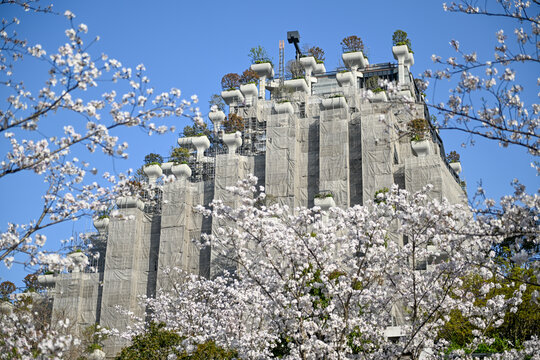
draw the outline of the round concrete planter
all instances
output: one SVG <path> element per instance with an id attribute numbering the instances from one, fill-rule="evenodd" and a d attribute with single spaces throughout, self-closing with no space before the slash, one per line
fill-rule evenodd
<path id="1" fill-rule="evenodd" d="M 242 85 L 240 86 L 240 90 L 244 96 L 245 98 L 246 105 L 253 105 L 256 99 L 257 99 L 258 91 L 257 86 L 254 84 L 245 84 L 247 85 Z"/>
<path id="2" fill-rule="evenodd" d="M 338 82 L 341 86 L 350 86 L 354 84 L 354 77 L 352 73 L 348 71 L 347 72 L 339 73 L 336 74 L 336 78 Z"/>
<path id="3" fill-rule="evenodd" d="M 274 73 L 273 68 L 271 63 L 262 63 L 258 64 L 253 64 L 250 66 L 251 70 L 255 71 L 259 76 L 263 77 L 270 78 L 274 76 Z"/>
<path id="4" fill-rule="evenodd" d="M 87 265 L 88 263 L 88 259 L 86 255 L 84 253 L 80 252 L 73 252 L 75 253 L 68 254 L 67 257 L 68 258 L 73 262 L 73 268 L 72 273 L 76 273 L 80 272 L 81 268 Z"/>
<path id="5" fill-rule="evenodd" d="M 209 113 L 209 118 L 213 124 L 214 130 L 214 132 L 218 132 L 221 128 L 221 125 L 225 118 L 225 115 L 223 111 L 214 111 Z"/>
<path id="6" fill-rule="evenodd" d="M 140 200 L 135 197 L 131 196 L 128 196 L 124 197 L 118 197 L 116 201 L 117 206 L 120 208 L 138 208 L 141 210 L 145 209 L 144 208 L 144 203 Z"/>
<path id="7" fill-rule="evenodd" d="M 291 103 L 289 102 L 284 102 L 282 103 L 278 103 L 274 104 L 274 108 L 278 114 L 287 113 L 292 115 L 294 113 L 294 109 Z"/>
<path id="8" fill-rule="evenodd" d="M 420 141 L 411 141 L 411 145 L 413 150 L 418 157 L 423 157 L 428 155 L 430 151 L 429 141 L 427 140 L 424 140 Z"/>
<path id="9" fill-rule="evenodd" d="M 322 102 L 322 106 L 327 110 L 338 108 L 345 108 L 347 105 L 345 97 L 334 97 L 336 98 L 331 98 L 323 99 Z"/>
<path id="10" fill-rule="evenodd" d="M 153 164 L 155 165 L 150 165 L 144 166 L 143 170 L 146 175 L 148 176 L 150 185 L 151 184 L 155 184 L 157 180 L 163 173 L 162 169 L 161 169 L 160 165 L 159 165 Z"/>
<path id="11" fill-rule="evenodd" d="M 412 53 L 408 52 L 407 56 L 404 61 L 404 65 L 406 65 L 409 69 L 413 64 L 414 66 L 414 55 Z"/>
<path id="12" fill-rule="evenodd" d="M 305 79 L 301 78 L 300 79 L 296 79 L 288 80 L 284 81 L 284 85 L 286 89 L 291 89 L 294 91 L 299 91 L 307 93 L 309 90 L 309 88 Z"/>
<path id="13" fill-rule="evenodd" d="M 102 219 L 98 219 L 94 220 L 93 224 L 100 234 L 106 233 L 110 222 L 110 219 L 108 218 L 100 218 Z"/>
<path id="14" fill-rule="evenodd" d="M 46 287 L 51 287 L 55 285 L 55 276 L 52 274 L 47 274 L 45 275 L 39 275 L 37 278 L 38 283 Z"/>
<path id="15" fill-rule="evenodd" d="M 455 172 L 459 175 L 461 173 L 462 169 L 460 162 L 452 162 L 448 164 L 454 171 Z"/>
<path id="16" fill-rule="evenodd" d="M 161 168 L 163 172 L 163 174 L 168 175 L 172 174 L 171 173 L 171 171 L 170 171 L 173 164 L 173 162 L 166 162 L 161 164 Z"/>
<path id="17" fill-rule="evenodd" d="M 172 166 L 171 170 L 175 177 L 179 180 L 185 180 L 191 177 L 192 173 L 191 168 L 186 164 L 177 164 Z"/>
<path id="18" fill-rule="evenodd" d="M 204 151 L 210 147 L 210 142 L 206 136 L 199 136 L 195 137 L 191 137 L 179 138 L 177 143 L 181 146 L 193 146 L 197 151 L 197 160 L 200 161 L 204 156 Z"/>
<path id="19" fill-rule="evenodd" d="M 238 131 L 234 133 L 224 134 L 223 135 L 222 140 L 226 145 L 228 149 L 228 153 L 231 154 L 235 154 L 237 148 L 241 146 L 242 144 L 242 140 L 241 133 Z"/>
<path id="20" fill-rule="evenodd" d="M 392 48 L 392 52 L 395 59 L 399 61 L 401 58 L 404 61 L 408 58 L 409 50 L 407 45 L 400 45 L 398 46 L 393 46 Z"/>
<path id="21" fill-rule="evenodd" d="M 369 99 L 373 102 L 387 102 L 388 100 L 385 90 L 380 92 L 372 94 L 374 95 Z"/>
<path id="22" fill-rule="evenodd" d="M 365 68 L 366 64 L 365 59 L 362 52 L 360 51 L 356 52 L 343 53 L 342 58 L 346 67 L 356 70 Z"/>
<path id="23" fill-rule="evenodd" d="M 313 74 L 322 74 L 326 73 L 326 69 L 324 63 L 317 63 L 314 68 L 313 70 Z"/>
<path id="24" fill-rule="evenodd" d="M 240 86 L 240 90 L 242 93 L 246 98 L 246 99 L 249 97 L 257 96 L 258 90 L 256 85 L 254 84 L 246 84 Z"/>
<path id="25" fill-rule="evenodd" d="M 222 90 L 221 95 L 227 105 L 235 104 L 240 103 L 244 101 L 244 97 L 240 90 L 226 90 L 228 91 L 223 91 Z"/>
<path id="26" fill-rule="evenodd" d="M 324 211 L 328 211 L 331 207 L 335 207 L 335 202 L 333 198 L 334 197 L 328 197 L 320 198 L 316 197 L 315 199 L 314 197 L 314 205 L 319 207 Z"/>

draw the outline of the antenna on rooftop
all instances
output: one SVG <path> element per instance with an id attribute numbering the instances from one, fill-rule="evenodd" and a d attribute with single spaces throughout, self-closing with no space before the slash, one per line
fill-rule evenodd
<path id="1" fill-rule="evenodd" d="M 284 67 L 284 49 L 285 45 L 284 44 L 284 40 L 279 40 L 279 75 L 280 83 L 283 84 L 285 74 Z"/>
<path id="2" fill-rule="evenodd" d="M 291 31 L 287 32 L 287 37 L 288 43 L 293 43 L 295 47 L 296 51 L 296 61 L 297 59 L 298 61 L 301 56 L 301 52 L 298 44 L 300 40 L 300 36 L 298 31 Z"/>

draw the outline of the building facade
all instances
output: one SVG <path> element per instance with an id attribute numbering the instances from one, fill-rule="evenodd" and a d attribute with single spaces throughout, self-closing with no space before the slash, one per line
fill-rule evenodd
<path id="1" fill-rule="evenodd" d="M 431 183 L 434 187 L 431 196 L 466 203 L 466 197 L 455 164 L 448 164 L 442 142 L 436 131 L 429 127 L 423 141 L 412 141 L 407 125 L 414 119 L 429 119 L 429 113 L 409 70 L 414 61 L 406 46 L 392 48 L 397 63 L 369 64 L 361 52 L 344 54 L 343 59 L 347 69 L 330 73 L 312 57 L 300 58 L 305 77 L 297 79 L 276 79 L 270 63 L 252 65 L 260 77 L 257 84 L 242 85 L 239 90 L 225 91 L 221 95 L 229 106 L 229 111 L 243 118 L 243 130 L 228 134 L 221 130 L 225 115 L 222 111 L 210 112 L 214 133 L 212 142 L 204 136 L 179 139 L 179 145 L 190 148 L 191 157 L 188 165 L 164 164 L 148 174 L 151 183 L 162 173 L 175 176 L 175 181 L 165 183 L 154 189 L 149 198 L 122 197 L 117 200 L 117 206 L 120 217 L 95 221 L 98 232 L 93 238 L 93 252 L 98 252 L 100 257 L 93 270 L 41 276 L 40 281 L 49 287 L 54 297 L 53 316 L 73 318 L 81 329 L 94 323 L 124 331 L 133 320 L 117 308 L 128 310 L 137 316 L 144 317 L 144 309 L 138 298 L 155 294 L 157 289 L 166 289 L 172 285 L 165 269 L 175 267 L 208 277 L 220 272 L 220 266 L 211 247 L 201 250 L 193 244 L 192 239 L 215 232 L 220 224 L 212 219 L 204 218 L 194 210 L 195 206 L 208 204 L 215 198 L 235 206 L 234 201 L 226 189 L 250 174 L 256 175 L 271 199 L 292 209 L 299 207 L 313 207 L 318 194 L 331 193 L 334 205 L 344 208 L 365 202 L 373 198 L 376 191 L 396 184 L 412 193 Z M 110 339 L 106 346 L 108 357 L 116 353 L 127 343 Z M 380 89 L 367 89 L 375 82 Z"/>

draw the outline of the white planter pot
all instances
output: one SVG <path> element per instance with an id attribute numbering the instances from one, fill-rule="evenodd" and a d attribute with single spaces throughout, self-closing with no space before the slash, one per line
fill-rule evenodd
<path id="1" fill-rule="evenodd" d="M 93 224 L 100 234 L 106 233 L 109 225 L 110 219 L 108 218 L 100 218 L 102 219 L 98 219 L 94 220 Z"/>
<path id="2" fill-rule="evenodd" d="M 343 53 L 342 58 L 346 67 L 354 70 L 361 69 L 365 68 L 366 64 L 365 59 L 362 52 L 360 51 L 356 52 Z"/>
<path id="3" fill-rule="evenodd" d="M 245 84 L 247 85 L 242 85 L 240 86 L 240 90 L 244 96 L 247 105 L 253 105 L 253 104 L 256 99 L 258 94 L 258 90 L 256 85 L 254 84 Z"/>
<path id="4" fill-rule="evenodd" d="M 367 67 L 369 67 L 369 63 L 368 59 L 364 57 L 365 65 Z"/>
<path id="5" fill-rule="evenodd" d="M 161 168 L 163 172 L 163 174 L 168 175 L 172 174 L 171 173 L 170 170 L 173 164 L 173 162 L 166 162 L 161 164 Z"/>
<path id="6" fill-rule="evenodd" d="M 331 207 L 335 207 L 335 202 L 333 198 L 334 197 L 325 197 L 323 198 L 314 198 L 314 205 L 319 207 L 324 211 L 328 211 Z"/>
<path id="7" fill-rule="evenodd" d="M 37 278 L 38 283 L 46 287 L 51 287 L 55 285 L 56 279 L 55 281 L 55 276 L 52 274 L 47 274 L 45 275 L 39 275 Z"/>
<path id="8" fill-rule="evenodd" d="M 88 259 L 86 255 L 84 253 L 80 252 L 75 252 L 73 253 L 67 255 L 67 256 L 72 262 L 73 263 L 72 272 L 77 273 L 81 271 L 88 263 Z"/>
<path id="9" fill-rule="evenodd" d="M 385 90 L 380 92 L 372 94 L 374 95 L 369 99 L 373 102 L 387 102 L 388 100 Z"/>
<path id="10" fill-rule="evenodd" d="M 126 196 L 128 197 L 119 197 L 115 200 L 117 205 L 120 209 L 125 208 L 137 208 L 141 210 L 144 210 L 144 203 L 140 200 L 135 197 L 131 196 Z"/>
<path id="11" fill-rule="evenodd" d="M 395 59 L 399 61 L 400 61 L 401 58 L 404 62 L 407 57 L 408 59 L 409 50 L 407 45 L 400 45 L 398 46 L 393 46 L 392 48 L 392 52 Z"/>
<path id="12" fill-rule="evenodd" d="M 311 56 L 307 57 L 303 57 L 299 59 L 300 63 L 304 69 L 307 77 L 311 76 L 312 73 L 314 69 L 317 64 L 315 58 Z"/>
<path id="13" fill-rule="evenodd" d="M 414 55 L 410 52 L 409 51 L 405 60 L 404 59 L 404 64 L 410 69 L 411 66 L 414 65 Z"/>
<path id="14" fill-rule="evenodd" d="M 205 136 L 200 136 L 196 137 L 191 137 L 179 138 L 177 143 L 181 146 L 186 146 L 184 147 L 192 146 L 196 149 L 197 153 L 197 160 L 201 160 L 204 156 L 204 151 L 210 147 L 210 143 L 207 137 Z"/>
<path id="15" fill-rule="evenodd" d="M 284 83 L 285 88 L 290 89 L 294 91 L 298 91 L 305 92 L 305 93 L 309 92 L 309 88 L 305 80 L 306 79 L 301 78 L 299 79 L 288 80 L 284 81 Z"/>
<path id="16" fill-rule="evenodd" d="M 449 163 L 449 165 L 454 171 L 455 172 L 459 175 L 461 173 L 462 169 L 460 162 L 451 162 L 453 163 Z"/>
<path id="17" fill-rule="evenodd" d="M 88 357 L 89 360 L 101 360 L 105 359 L 106 355 L 102 350 L 97 349 L 93 351 Z"/>
<path id="18" fill-rule="evenodd" d="M 228 91 L 223 91 L 222 90 L 221 95 L 223 99 L 227 105 L 242 103 L 244 101 L 244 97 L 240 90 L 226 90 Z"/>
<path id="19" fill-rule="evenodd" d="M 155 184 L 157 180 L 163 173 L 162 169 L 161 169 L 160 165 L 157 165 L 153 164 L 155 165 L 150 165 L 144 166 L 143 170 L 146 175 L 148 176 L 150 185 L 151 184 Z"/>
<path id="20" fill-rule="evenodd" d="M 214 111 L 209 113 L 209 118 L 213 124 L 214 130 L 214 132 L 218 132 L 221 128 L 221 125 L 225 118 L 225 115 L 223 111 Z"/>
<path id="21" fill-rule="evenodd" d="M 351 72 L 347 71 L 348 72 L 338 73 L 336 74 L 336 78 L 338 82 L 341 86 L 349 86 L 354 85 L 355 82 L 353 81 L 355 80 L 353 75 Z"/>
<path id="22" fill-rule="evenodd" d="M 347 105 L 345 97 L 336 97 L 334 98 L 323 99 L 322 102 L 322 106 L 327 110 L 339 108 L 345 108 Z"/>
<path id="23" fill-rule="evenodd" d="M 238 131 L 234 133 L 224 134 L 223 133 L 222 139 L 223 141 L 226 145 L 228 149 L 228 153 L 231 154 L 235 154 L 237 148 L 241 146 L 242 145 L 242 141 L 241 132 Z"/>
<path id="24" fill-rule="evenodd" d="M 257 86 L 254 84 L 246 84 L 240 86 L 240 90 L 242 93 L 246 98 L 249 96 L 256 96 L 258 92 Z"/>
<path id="25" fill-rule="evenodd" d="M 271 63 L 262 63 L 258 64 L 251 64 L 250 69 L 256 72 L 260 77 L 271 78 L 275 75 L 274 74 L 273 68 Z"/>
<path id="26" fill-rule="evenodd" d="M 186 164 L 178 164 L 172 166 L 171 170 L 174 175 L 177 179 L 178 180 L 185 180 L 191 177 L 192 173 L 191 168 Z"/>
<path id="27" fill-rule="evenodd" d="M 430 152 L 429 140 L 423 140 L 421 141 L 411 141 L 411 145 L 413 150 L 418 157 L 422 157 L 427 156 Z"/>
<path id="28" fill-rule="evenodd" d="M 294 112 L 294 109 L 291 103 L 289 102 L 285 102 L 281 103 L 278 103 L 274 104 L 274 108 L 278 114 L 285 113 L 291 114 L 291 116 Z"/>
<path id="29" fill-rule="evenodd" d="M 324 63 L 317 63 L 314 68 L 313 70 L 313 74 L 322 74 L 326 73 L 326 69 Z"/>

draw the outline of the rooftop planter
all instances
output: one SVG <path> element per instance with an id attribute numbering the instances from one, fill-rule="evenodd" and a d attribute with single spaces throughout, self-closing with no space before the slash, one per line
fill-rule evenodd
<path id="1" fill-rule="evenodd" d="M 326 73 L 326 69 L 324 63 L 317 63 L 314 68 L 313 70 L 313 74 L 322 74 Z"/>
<path id="2" fill-rule="evenodd" d="M 460 155 L 455 151 L 451 151 L 446 157 L 450 167 L 459 175 L 460 174 L 462 170 L 460 162 Z"/>
<path id="3" fill-rule="evenodd" d="M 228 149 L 228 153 L 231 154 L 235 154 L 237 148 L 241 146 L 242 145 L 242 141 L 241 132 L 237 131 L 233 133 L 223 134 L 222 139 Z"/>
<path id="4" fill-rule="evenodd" d="M 327 110 L 339 108 L 343 108 L 347 107 L 347 103 L 345 97 L 341 96 L 337 96 L 339 97 L 333 97 L 325 99 L 322 100 L 322 106 Z"/>
<path id="5" fill-rule="evenodd" d="M 338 82 L 341 86 L 349 86 L 354 85 L 354 82 L 355 78 L 351 72 L 349 71 L 345 71 L 347 72 L 341 72 L 336 74 L 336 78 Z"/>
<path id="6" fill-rule="evenodd" d="M 187 180 L 192 174 L 191 168 L 186 164 L 174 164 L 171 169 L 171 171 L 178 181 L 179 180 Z"/>
<path id="7" fill-rule="evenodd" d="M 75 251 L 67 255 L 67 258 L 71 260 L 73 264 L 72 273 L 76 273 L 80 272 L 81 268 L 87 265 L 88 263 L 88 258 L 83 252 L 79 251 Z"/>
<path id="8" fill-rule="evenodd" d="M 376 91 L 378 92 L 373 91 L 373 96 L 369 99 L 373 102 L 387 102 L 388 100 L 388 98 L 386 92 L 383 90 L 379 91 Z"/>
<path id="9" fill-rule="evenodd" d="M 342 58 L 346 67 L 351 69 L 354 70 L 362 69 L 366 67 L 366 63 L 365 58 L 362 52 L 360 51 L 356 51 L 358 52 L 352 52 L 344 53 L 342 54 Z"/>
<path id="10" fill-rule="evenodd" d="M 317 194 L 314 199 L 314 205 L 320 207 L 322 211 L 327 211 L 332 207 L 336 207 L 335 202 L 332 195 L 320 196 L 320 194 Z"/>
<path id="11" fill-rule="evenodd" d="M 292 105 L 288 100 L 287 102 L 283 102 L 274 104 L 274 108 L 278 114 L 287 113 L 292 115 L 294 113 L 294 109 Z"/>
<path id="12" fill-rule="evenodd" d="M 413 53 L 409 52 L 405 60 L 404 59 L 404 64 L 410 69 L 411 66 L 414 65 L 414 57 Z"/>
<path id="13" fill-rule="evenodd" d="M 228 105 L 240 103 L 244 101 L 244 97 L 241 91 L 237 89 L 230 89 L 221 92 L 221 95 L 226 104 Z"/>
<path id="14" fill-rule="evenodd" d="M 257 86 L 253 83 L 248 83 L 250 84 L 245 84 L 240 86 L 240 90 L 246 100 L 246 102 L 250 102 L 254 99 L 256 99 L 258 92 Z"/>
<path id="15" fill-rule="evenodd" d="M 453 169 L 455 173 L 459 175 L 462 171 L 461 163 L 459 161 L 457 162 L 453 162 L 449 163 L 449 166 Z"/>
<path id="16" fill-rule="evenodd" d="M 174 163 L 170 161 L 161 164 L 161 168 L 163 172 L 163 174 L 168 175 L 172 174 L 171 173 L 171 168 L 173 164 Z"/>
<path id="17" fill-rule="evenodd" d="M 210 147 L 210 142 L 207 137 L 203 135 L 203 136 L 178 138 L 178 144 L 181 146 L 187 147 L 192 146 L 197 150 L 197 160 L 198 160 L 202 159 L 204 155 L 204 151 Z"/>
<path id="18" fill-rule="evenodd" d="M 415 154 L 419 157 L 424 157 L 430 154 L 430 146 L 429 141 L 424 139 L 425 140 L 416 141 L 418 140 L 412 140 L 411 142 L 411 146 Z"/>
<path id="19" fill-rule="evenodd" d="M 290 89 L 294 91 L 299 91 L 307 93 L 309 92 L 309 88 L 305 79 L 304 78 L 300 78 L 298 79 L 286 80 L 284 83 L 285 88 Z"/>
<path id="20" fill-rule="evenodd" d="M 312 56 L 308 56 L 306 57 L 302 57 L 300 58 L 300 62 L 304 69 L 305 69 L 307 77 L 308 76 L 310 76 L 314 68 L 316 67 L 317 63 L 314 57 Z"/>
<path id="21" fill-rule="evenodd" d="M 160 176 L 162 176 L 163 172 L 159 164 L 148 164 L 143 167 L 144 174 L 148 176 L 150 185 L 151 184 L 155 184 L 157 180 Z"/>
<path id="22" fill-rule="evenodd" d="M 38 283 L 46 287 L 50 287 L 54 286 L 56 281 L 55 279 L 55 275 L 53 274 L 42 274 L 44 275 L 39 275 L 37 278 Z"/>
<path id="23" fill-rule="evenodd" d="M 260 77 L 271 78 L 274 76 L 274 72 L 272 64 L 269 62 L 264 62 L 262 63 L 255 63 L 250 66 L 250 69 L 256 72 Z"/>
<path id="24" fill-rule="evenodd" d="M 124 197 L 119 197 L 116 199 L 116 203 L 119 209 L 120 208 L 137 208 L 141 210 L 144 210 L 144 203 L 139 199 L 135 197 L 131 196 L 126 196 Z"/>
<path id="25" fill-rule="evenodd" d="M 93 223 L 95 228 L 97 229 L 100 234 L 102 234 L 106 233 L 110 222 L 110 220 L 108 217 L 105 217 L 101 218 L 95 219 Z"/>
<path id="26" fill-rule="evenodd" d="M 219 111 L 213 111 L 208 114 L 209 118 L 213 124 L 214 130 L 214 132 L 218 132 L 220 130 L 222 122 L 224 121 L 225 117 L 225 115 L 223 111 L 217 110 Z"/>

